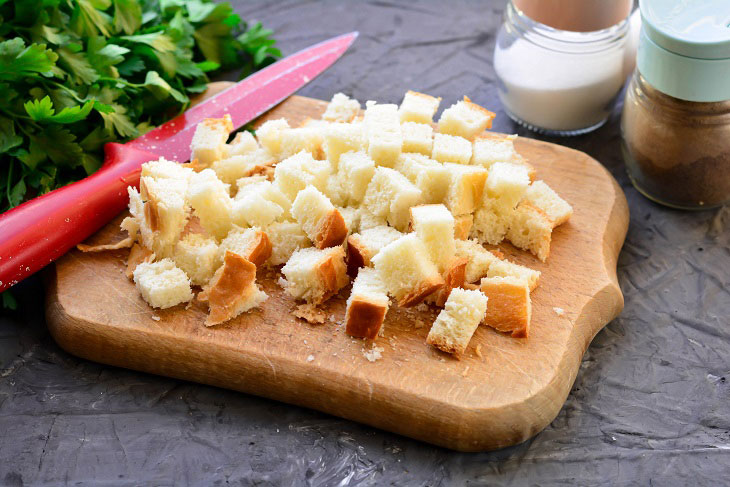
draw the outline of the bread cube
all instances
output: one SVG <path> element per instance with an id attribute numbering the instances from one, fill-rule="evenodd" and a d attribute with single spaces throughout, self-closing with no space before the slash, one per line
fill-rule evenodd
<path id="1" fill-rule="evenodd" d="M 427 343 L 445 352 L 461 356 L 465 351 L 471 338 L 485 315 L 487 309 L 488 299 L 480 290 L 453 289 L 444 307 L 435 320 L 427 337 Z"/>
<path id="2" fill-rule="evenodd" d="M 455 256 L 454 221 L 454 217 L 443 204 L 434 204 L 416 206 L 410 208 L 411 225 L 416 234 L 424 243 L 428 251 L 431 261 L 436 264 L 440 272 L 444 272 Z"/>
<path id="3" fill-rule="evenodd" d="M 553 223 L 543 211 L 528 202 L 522 202 L 512 214 L 509 221 L 509 225 L 506 236 L 513 245 L 524 250 L 529 250 L 544 263 L 549 255 Z"/>
<path id="4" fill-rule="evenodd" d="M 512 276 L 506 277 L 488 277 L 481 280 L 480 289 L 488 299 L 489 303 L 483 323 L 501 332 L 508 333 L 517 338 L 528 338 L 531 315 L 531 307 L 530 290 L 526 279 Z"/>
<path id="5" fill-rule="evenodd" d="M 155 179 L 149 176 L 145 176 L 140 179 L 140 194 L 135 194 L 138 200 L 136 213 L 141 211 L 141 215 L 134 215 L 139 223 L 144 244 L 160 257 L 165 257 L 171 255 L 175 243 L 179 238 L 188 221 L 190 210 L 184 199 L 187 185 L 186 180 L 166 179 Z M 132 197 L 132 192 L 130 192 L 130 204 Z M 142 205 L 142 200 L 146 200 Z"/>
<path id="6" fill-rule="evenodd" d="M 377 166 L 393 167 L 396 163 L 401 152 L 403 143 L 400 124 L 396 105 L 388 104 L 378 104 L 368 100 L 364 116 L 364 124 L 367 136 L 368 146 L 368 153 Z"/>
<path id="7" fill-rule="evenodd" d="M 343 182 L 339 174 L 330 174 L 327 178 L 327 185 L 322 193 L 336 206 L 344 206 L 347 202 L 347 192 L 343 186 Z"/>
<path id="8" fill-rule="evenodd" d="M 127 264 L 125 272 L 125 275 L 128 279 L 133 280 L 135 270 L 138 265 L 144 262 L 153 262 L 155 258 L 155 254 L 150 250 L 144 246 L 136 242 L 130 249 L 127 259 Z"/>
<path id="9" fill-rule="evenodd" d="M 235 198 L 239 199 L 249 192 L 258 192 L 266 200 L 276 204 L 283 210 L 281 214 L 278 218 L 281 220 L 290 219 L 291 200 L 274 184 L 270 181 L 266 180 L 266 178 L 261 176 L 253 176 L 237 180 L 238 191 Z M 246 188 L 253 185 L 253 188 Z"/>
<path id="10" fill-rule="evenodd" d="M 340 158 L 342 154 L 352 151 L 363 151 L 367 149 L 367 139 L 364 133 L 362 123 L 354 123 L 350 124 L 344 123 L 331 123 L 323 130 L 324 144 L 324 150 L 327 160 L 331 163 L 333 171 L 337 170 Z"/>
<path id="11" fill-rule="evenodd" d="M 316 127 L 302 127 L 298 128 L 291 128 L 282 130 L 279 147 L 279 151 L 277 155 L 280 160 L 287 158 L 301 151 L 309 152 L 315 159 L 320 160 L 324 159 L 325 154 L 323 148 L 324 137 L 321 129 Z"/>
<path id="12" fill-rule="evenodd" d="M 248 153 L 232 156 L 213 162 L 211 167 L 221 181 L 227 184 L 233 184 L 239 179 L 250 176 L 259 172 L 265 167 L 274 165 L 276 160 L 266 149 L 258 148 Z"/>
<path id="13" fill-rule="evenodd" d="M 366 153 L 362 151 L 356 152 L 348 152 L 341 155 L 339 161 L 339 171 L 338 176 L 347 198 L 348 204 L 358 204 L 362 202 L 369 183 L 375 172 L 375 163 Z"/>
<path id="14" fill-rule="evenodd" d="M 457 240 L 455 253 L 457 257 L 466 258 L 468 262 L 465 271 L 465 278 L 466 282 L 473 283 L 478 281 L 483 277 L 488 275 L 488 270 L 493 263 L 499 260 L 495 255 L 486 249 L 478 242 L 474 240 Z"/>
<path id="15" fill-rule="evenodd" d="M 204 229 L 218 240 L 224 238 L 232 226 L 231 217 L 232 201 L 229 195 L 227 185 L 218 179 L 212 169 L 205 169 L 199 173 L 195 173 L 191 179 L 187 192 L 187 198 L 194 211 Z"/>
<path id="16" fill-rule="evenodd" d="M 433 147 L 431 157 L 440 162 L 446 163 L 446 162 L 462 164 L 469 164 L 472 154 L 472 146 L 468 139 L 457 136 L 438 133 L 434 135 Z"/>
<path id="17" fill-rule="evenodd" d="M 256 266 L 241 256 L 230 251 L 226 251 L 223 260 L 223 264 L 217 271 L 209 283 L 198 296 L 199 300 L 208 302 L 209 308 L 209 313 L 204 326 L 214 326 L 232 319 L 243 313 L 261 305 L 267 298 L 266 293 L 258 288 L 255 282 L 256 272 Z"/>
<path id="18" fill-rule="evenodd" d="M 258 183 L 247 185 L 240 189 L 232 203 L 231 216 L 232 223 L 240 227 L 254 226 L 265 227 L 283 216 L 284 210 L 280 205 L 270 200 L 267 196 L 267 190 L 272 186 L 270 182 L 267 181 Z"/>
<path id="19" fill-rule="evenodd" d="M 353 284 L 351 293 L 348 299 L 345 316 L 346 328 L 346 333 L 351 336 L 372 339 L 376 338 L 381 328 L 389 306 L 389 300 L 386 289 L 377 272 L 371 268 L 362 268 L 359 272 Z"/>
<path id="20" fill-rule="evenodd" d="M 422 124 L 431 124 L 433 121 L 433 117 L 439 106 L 441 99 L 424 94 L 412 91 L 407 91 L 402 101 L 398 111 L 401 122 L 414 122 Z"/>
<path id="21" fill-rule="evenodd" d="M 382 248 L 372 259 L 374 266 L 389 292 L 397 301 L 399 306 L 406 307 L 411 307 L 420 303 L 429 295 L 444 286 L 444 281 L 436 266 L 430 259 L 425 245 L 415 234 L 411 233 L 404 236 Z"/>
<path id="22" fill-rule="evenodd" d="M 193 172 L 190 168 L 176 162 L 170 161 L 162 157 L 159 160 L 147 162 L 142 165 L 141 177 L 150 177 L 156 179 L 166 179 L 183 180 L 187 181 L 191 177 Z"/>
<path id="23" fill-rule="evenodd" d="M 466 282 L 465 280 L 466 266 L 468 262 L 467 258 L 455 257 L 447 264 L 442 274 L 444 281 L 444 285 L 438 290 L 427 297 L 425 302 L 435 305 L 439 307 L 443 307 L 453 289 L 459 288 L 464 286 Z"/>
<path id="24" fill-rule="evenodd" d="M 518 264 L 502 259 L 498 259 L 491 263 L 486 277 L 515 277 L 519 279 L 525 279 L 531 292 L 537 287 L 540 274 L 540 272 Z"/>
<path id="25" fill-rule="evenodd" d="M 268 120 L 256 129 L 256 136 L 261 146 L 276 158 L 281 159 L 279 155 L 281 148 L 282 135 L 284 131 L 290 128 L 290 127 L 286 119 L 280 118 L 282 119 Z"/>
<path id="26" fill-rule="evenodd" d="M 525 199 L 534 206 L 542 210 L 552 222 L 553 226 L 555 227 L 564 223 L 569 219 L 573 212 L 573 208 L 543 181 L 534 181 L 527 189 L 525 195 Z"/>
<path id="27" fill-rule="evenodd" d="M 401 130 L 403 143 L 402 148 L 402 152 L 407 153 L 420 153 L 428 156 L 431 155 L 433 146 L 433 129 L 431 125 L 422 123 L 410 122 L 401 123 Z"/>
<path id="28" fill-rule="evenodd" d="M 271 265 L 280 265 L 286 263 L 294 252 L 299 249 L 311 247 L 311 241 L 304 232 L 299 224 L 294 222 L 285 221 L 272 223 L 265 230 L 272 246 L 272 253 L 266 264 Z"/>
<path id="29" fill-rule="evenodd" d="M 354 277 L 358 274 L 359 268 L 371 266 L 372 259 L 382 248 L 405 235 L 394 228 L 384 225 L 361 230 L 361 233 L 354 233 L 347 238 L 347 271 L 349 276 Z"/>
<path id="30" fill-rule="evenodd" d="M 342 244 L 347 235 L 348 231 L 343 217 L 326 196 L 312 186 L 308 186 L 303 190 L 299 192 L 291 207 L 291 214 L 318 249 L 322 249 Z"/>
<path id="31" fill-rule="evenodd" d="M 238 155 L 242 155 L 251 153 L 259 149 L 259 145 L 253 134 L 250 132 L 245 130 L 237 133 L 232 141 L 226 145 L 226 157 L 230 157 Z"/>
<path id="32" fill-rule="evenodd" d="M 257 227 L 243 229 L 235 226 L 221 242 L 219 250 L 219 256 L 222 260 L 226 252 L 232 252 L 242 257 L 253 264 L 257 267 L 261 266 L 272 256 L 272 244 L 267 235 L 264 231 Z"/>
<path id="33" fill-rule="evenodd" d="M 504 162 L 497 162 L 490 167 L 485 185 L 485 198 L 489 198 L 495 200 L 493 203 L 500 209 L 503 214 L 510 214 L 524 196 L 530 182 L 528 171 L 526 167 L 520 165 Z"/>
<path id="34" fill-rule="evenodd" d="M 474 219 L 474 215 L 470 214 L 466 214 L 455 217 L 455 224 L 454 233 L 455 239 L 465 240 L 469 238 L 469 236 L 473 223 Z"/>
<path id="35" fill-rule="evenodd" d="M 369 211 L 378 216 L 384 216 L 391 225 L 401 231 L 406 231 L 409 223 L 409 207 L 418 205 L 422 198 L 422 192 L 400 173 L 390 168 L 378 167 L 368 186 L 363 202 Z"/>
<path id="36" fill-rule="evenodd" d="M 155 308 L 166 309 L 181 303 L 190 301 L 193 297 L 188 277 L 183 270 L 175 266 L 173 260 L 166 258 L 155 263 L 143 262 L 137 265 L 133 273 L 134 282 L 143 299 L 151 306 Z"/>
<path id="37" fill-rule="evenodd" d="M 306 248 L 295 251 L 281 270 L 286 279 L 286 290 L 292 297 L 315 305 L 320 304 L 336 293 L 349 282 L 346 272 L 346 268 L 344 260 L 344 249 L 341 245 L 324 249 Z"/>
<path id="38" fill-rule="evenodd" d="M 176 243 L 173 256 L 176 266 L 183 270 L 190 279 L 192 284 L 201 286 L 207 283 L 221 264 L 218 246 L 215 240 L 196 233 L 191 233 L 186 235 Z"/>
<path id="39" fill-rule="evenodd" d="M 289 200 L 293 201 L 296 197 L 298 192 L 302 190 L 308 185 L 312 185 L 321 191 L 326 191 L 328 178 L 331 170 L 329 163 L 325 161 L 316 161 L 308 152 L 300 152 L 278 163 L 275 168 L 274 182 L 278 188 Z"/>
<path id="40" fill-rule="evenodd" d="M 342 93 L 336 93 L 329 103 L 322 117 L 323 120 L 334 122 L 350 122 L 359 114 L 360 108 L 360 103 L 356 100 L 350 98 Z"/>
<path id="41" fill-rule="evenodd" d="M 357 232 L 359 229 L 359 225 L 360 215 L 359 208 L 355 207 L 343 207 L 339 206 L 341 207 L 337 207 L 345 222 L 345 224 L 348 230 L 348 235 Z"/>
<path id="42" fill-rule="evenodd" d="M 518 135 L 507 135 L 492 133 L 484 133 L 476 136 L 473 143 L 473 147 L 471 164 L 478 165 L 488 168 L 496 162 L 516 162 L 521 159 L 514 148 L 514 141 Z"/>
<path id="43" fill-rule="evenodd" d="M 403 153 L 399 159 L 395 169 L 404 175 L 417 187 L 422 191 L 422 200 L 424 204 L 437 204 L 442 202 L 446 196 L 451 182 L 448 170 L 444 165 L 421 154 L 413 153 Z"/>
<path id="44" fill-rule="evenodd" d="M 458 216 L 473 213 L 480 204 L 482 200 L 484 186 L 488 173 L 486 169 L 476 166 L 448 163 L 444 165 L 448 171 L 450 181 L 447 194 L 444 199 L 444 203 L 454 216 Z"/>
<path id="45" fill-rule="evenodd" d="M 502 207 L 498 205 L 496 200 L 487 199 L 482 206 L 476 210 L 472 227 L 470 233 L 470 238 L 475 238 L 482 244 L 486 243 L 493 245 L 497 245 L 505 238 L 510 222 L 510 215 L 514 210 L 505 213 Z"/>
<path id="46" fill-rule="evenodd" d="M 197 160 L 200 167 L 209 167 L 213 162 L 227 156 L 227 147 L 226 143 L 230 133 L 234 129 L 230 115 L 226 114 L 222 119 L 207 118 L 196 126 L 196 129 L 191 142 L 191 161 Z"/>
<path id="47" fill-rule="evenodd" d="M 358 231 L 361 232 L 365 230 L 382 226 L 387 226 L 387 219 L 382 216 L 378 216 L 374 214 L 364 206 L 361 206 L 358 210 L 358 217 L 359 215 L 358 224 Z"/>
<path id="48" fill-rule="evenodd" d="M 463 101 L 460 101 L 443 111 L 438 123 L 438 132 L 463 137 L 472 141 L 475 136 L 482 133 L 487 128 L 491 128 L 491 124 L 495 114 L 484 108 L 471 102 L 465 95 Z"/>

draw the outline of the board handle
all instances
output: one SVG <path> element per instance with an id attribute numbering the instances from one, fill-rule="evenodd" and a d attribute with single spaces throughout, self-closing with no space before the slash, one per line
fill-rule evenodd
<path id="1" fill-rule="evenodd" d="M 160 158 L 156 154 L 118 143 L 107 143 L 105 147 L 105 162 L 97 172 L 82 180 L 30 200 L 0 215 L 0 292 L 10 287 L 38 271 L 64 254 L 70 249 L 98 230 L 127 206 L 128 199 L 127 186 L 138 186 L 142 164 Z"/>

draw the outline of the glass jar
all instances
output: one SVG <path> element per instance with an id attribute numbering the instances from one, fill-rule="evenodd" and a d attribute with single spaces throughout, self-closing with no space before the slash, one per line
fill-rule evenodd
<path id="1" fill-rule="evenodd" d="M 629 29 L 628 14 L 631 4 L 624 1 L 622 21 L 599 30 L 589 31 L 560 30 L 534 20 L 518 8 L 519 0 L 510 0 L 505 11 L 504 22 L 497 36 L 494 55 L 494 64 L 498 85 L 498 94 L 507 113 L 514 121 L 534 131 L 550 135 L 577 135 L 594 130 L 605 123 L 628 74 L 633 68 L 633 55 L 627 57 L 626 46 Z M 541 15 L 546 22 L 562 17 L 546 15 L 550 12 L 549 0 L 543 0 L 542 4 L 521 0 L 531 8 L 530 15 Z M 585 25 L 596 26 L 595 22 Z"/>
<path id="2" fill-rule="evenodd" d="M 622 116 L 622 145 L 627 171 L 636 189 L 652 200 L 672 207 L 684 209 L 700 209 L 716 207 L 730 202 L 730 27 L 730 9 L 725 0 L 709 0 L 691 3 L 681 0 L 642 0 L 640 4 L 643 25 L 638 47 L 637 68 L 627 91 Z"/>

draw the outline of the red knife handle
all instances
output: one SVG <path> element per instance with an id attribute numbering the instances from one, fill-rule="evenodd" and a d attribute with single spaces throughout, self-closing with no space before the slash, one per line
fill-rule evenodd
<path id="1" fill-rule="evenodd" d="M 98 230 L 127 206 L 128 201 L 127 186 L 138 185 L 142 163 L 158 159 L 158 155 L 123 144 L 110 143 L 105 145 L 105 161 L 101 168 L 94 174 L 82 180 L 33 199 L 0 215 L 0 292 L 38 271 Z"/>

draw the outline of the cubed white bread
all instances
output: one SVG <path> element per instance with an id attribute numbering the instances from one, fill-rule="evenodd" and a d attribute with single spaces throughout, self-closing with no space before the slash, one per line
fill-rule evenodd
<path id="1" fill-rule="evenodd" d="M 302 151 L 278 163 L 275 168 L 275 172 L 274 181 L 276 185 L 287 198 L 292 201 L 296 198 L 298 192 L 302 190 L 309 185 L 315 186 L 319 191 L 326 191 L 328 177 L 331 171 L 330 163 L 323 161 L 317 161 L 309 153 Z"/>
<path id="2" fill-rule="evenodd" d="M 219 119 L 207 118 L 200 122 L 197 126 L 191 142 L 191 161 L 197 160 L 202 167 L 209 167 L 213 162 L 226 156 L 227 152 L 227 148 L 226 143 L 230 133 L 234 129 L 230 115 L 226 114 L 223 118 Z"/>
<path id="3" fill-rule="evenodd" d="M 410 207 L 420 204 L 422 199 L 422 192 L 404 176 L 395 170 L 384 167 L 377 167 L 375 173 L 368 186 L 364 199 L 364 204 L 370 212 L 377 216 L 384 216 L 391 225 L 401 231 L 407 231 L 410 217 L 409 212 Z"/>
<path id="4" fill-rule="evenodd" d="M 462 257 L 454 257 L 446 266 L 442 274 L 444 285 L 438 290 L 427 297 L 425 301 L 438 307 L 443 307 L 453 289 L 464 287 L 466 283 L 465 277 L 466 273 L 466 267 L 468 260 Z"/>
<path id="5" fill-rule="evenodd" d="M 218 246 L 215 240 L 196 233 L 189 233 L 176 243 L 173 256 L 174 263 L 187 274 L 192 284 L 201 286 L 207 283 L 221 264 L 221 262 Z"/>
<path id="6" fill-rule="evenodd" d="M 219 249 L 219 258 L 223 258 L 226 252 L 232 252 L 241 256 L 258 267 L 262 266 L 272 255 L 272 244 L 266 232 L 257 227 L 246 228 L 234 227 L 225 238 L 221 241 Z"/>
<path id="7" fill-rule="evenodd" d="M 324 143 L 324 149 L 327 160 L 331 163 L 333 170 L 337 170 L 340 158 L 342 154 L 352 151 L 363 151 L 367 149 L 367 140 L 365 136 L 362 123 L 332 123 L 323 129 Z"/>
<path id="8" fill-rule="evenodd" d="M 336 93 L 328 104 L 326 109 L 322 116 L 322 119 L 332 122 L 350 122 L 359 114 L 360 108 L 360 104 L 356 99 L 352 99 L 342 93 Z"/>
<path id="9" fill-rule="evenodd" d="M 140 222 L 134 216 L 130 216 L 124 218 L 120 224 L 120 229 L 128 233 L 128 237 L 135 241 L 138 239 L 138 235 L 140 228 Z"/>
<path id="10" fill-rule="evenodd" d="M 371 266 L 372 259 L 382 248 L 403 236 L 404 234 L 393 228 L 385 225 L 375 227 L 361 230 L 360 233 L 354 233 L 347 238 L 347 268 L 348 274 L 352 277 L 356 276 L 359 268 Z"/>
<path id="11" fill-rule="evenodd" d="M 281 148 L 282 133 L 291 127 L 285 119 L 281 118 L 282 119 L 269 120 L 256 129 L 256 137 L 263 148 L 267 149 L 269 153 L 278 158 Z"/>
<path id="12" fill-rule="evenodd" d="M 299 127 L 313 127 L 322 130 L 329 126 L 332 122 L 326 120 L 320 119 L 314 119 L 310 117 L 306 117 Z"/>
<path id="13" fill-rule="evenodd" d="M 291 207 L 291 214 L 318 249 L 322 249 L 339 245 L 343 242 L 347 235 L 348 231 L 343 217 L 326 196 L 312 186 L 308 186 L 299 192 Z"/>
<path id="14" fill-rule="evenodd" d="M 479 166 L 447 163 L 443 165 L 447 168 L 450 180 L 448 191 L 444 201 L 444 203 L 454 216 L 458 216 L 473 213 L 481 204 L 485 182 L 488 174 L 487 170 Z"/>
<path id="15" fill-rule="evenodd" d="M 311 304 L 320 304 L 336 293 L 349 282 L 346 272 L 346 266 L 344 260 L 344 248 L 339 246 L 322 249 L 308 248 L 295 251 L 280 272 L 286 277 L 286 291 L 296 299 L 303 300 Z"/>
<path id="16" fill-rule="evenodd" d="M 423 123 L 409 122 L 401 123 L 401 130 L 403 143 L 402 148 L 402 152 L 407 153 L 420 153 L 428 156 L 431 155 L 433 146 L 433 129 L 431 125 Z"/>
<path id="17" fill-rule="evenodd" d="M 190 210 L 184 197 L 187 186 L 187 180 L 165 179 L 155 179 L 149 176 L 145 176 L 140 179 L 140 199 L 145 200 L 143 207 L 143 218 L 138 218 L 145 245 L 156 253 L 160 257 L 168 256 L 172 251 L 175 243 L 179 238 L 189 218 Z"/>
<path id="18" fill-rule="evenodd" d="M 414 306 L 422 302 L 427 296 L 441 288 L 444 284 L 443 279 L 434 263 L 430 260 L 427 249 L 417 235 L 411 233 L 404 236 L 382 248 L 372 259 L 373 264 L 389 292 L 397 301 L 399 306 L 406 307 Z"/>
<path id="19" fill-rule="evenodd" d="M 311 242 L 298 223 L 287 221 L 282 222 L 274 222 L 265 229 L 267 235 L 272 245 L 272 253 L 266 264 L 271 265 L 280 265 L 286 263 L 294 252 L 299 249 L 311 247 Z"/>
<path id="20" fill-rule="evenodd" d="M 337 207 L 338 210 L 342 216 L 345 222 L 345 224 L 348 230 L 348 235 L 359 231 L 360 213 L 359 208 L 355 207 Z"/>
<path id="21" fill-rule="evenodd" d="M 226 251 L 223 260 L 223 264 L 217 271 L 209 283 L 198 296 L 200 300 L 209 302 L 209 314 L 205 322 L 205 326 L 214 326 L 232 319 L 243 313 L 261 305 L 267 298 L 266 293 L 258 288 L 255 281 L 256 273 L 256 266 L 241 256 L 230 251 Z"/>
<path id="22" fill-rule="evenodd" d="M 526 280 L 531 291 L 537 287 L 540 275 L 539 271 L 514 263 L 504 259 L 498 259 L 490 264 L 489 269 L 487 273 L 487 277 L 514 277 Z"/>
<path id="23" fill-rule="evenodd" d="M 465 240 L 469 238 L 469 236 L 474 220 L 474 214 L 466 214 L 455 217 L 455 224 L 454 233 L 455 239 Z"/>
<path id="24" fill-rule="evenodd" d="M 291 156 L 301 151 L 309 152 L 315 159 L 319 160 L 324 159 L 323 140 L 324 142 L 323 131 L 317 127 L 301 127 L 299 128 L 291 128 L 282 130 L 279 147 L 279 151 L 277 155 L 280 160 Z"/>
<path id="25" fill-rule="evenodd" d="M 444 307 L 435 320 L 427 337 L 427 343 L 445 352 L 454 354 L 458 357 L 464 353 L 472 336 L 485 315 L 488 304 L 488 298 L 479 290 L 453 289 Z"/>
<path id="26" fill-rule="evenodd" d="M 266 186 L 270 184 L 268 181 L 255 184 L 247 185 L 238 192 L 232 203 L 231 214 L 231 220 L 233 224 L 241 227 L 256 226 L 263 227 L 272 223 L 283 216 L 284 212 L 283 208 L 279 205 L 266 197 Z"/>
<path id="27" fill-rule="evenodd" d="M 477 209 L 474 215 L 474 220 L 470 232 L 470 237 L 475 238 L 482 244 L 486 243 L 493 245 L 497 245 L 504 239 L 508 229 L 510 221 L 510 216 L 514 210 L 505 213 L 495 200 L 491 199 L 487 199 L 480 208 Z"/>
<path id="28" fill-rule="evenodd" d="M 343 186 L 343 182 L 339 176 L 339 174 L 330 174 L 328 177 L 327 183 L 323 194 L 331 201 L 333 205 L 340 207 L 345 205 L 348 201 L 347 192 Z"/>
<path id="29" fill-rule="evenodd" d="M 485 185 L 484 198 L 488 198 L 494 200 L 493 204 L 500 209 L 503 214 L 510 214 L 524 196 L 530 182 L 528 171 L 526 167 L 521 165 L 504 162 L 496 162 L 488 169 L 488 176 Z"/>
<path id="30" fill-rule="evenodd" d="M 364 206 L 358 207 L 359 222 L 357 231 L 361 232 L 368 229 L 383 226 L 387 226 L 387 220 L 385 217 L 376 215 L 374 214 Z"/>
<path id="31" fill-rule="evenodd" d="M 211 167 L 220 180 L 227 184 L 234 184 L 238 179 L 250 176 L 259 172 L 265 167 L 275 165 L 276 159 L 265 149 L 261 148 L 244 154 L 234 155 L 213 162 Z"/>
<path id="32" fill-rule="evenodd" d="M 142 167 L 141 177 L 150 177 L 156 179 L 166 179 L 187 180 L 191 177 L 193 172 L 190 168 L 176 162 L 170 161 L 162 157 L 155 161 L 151 161 L 143 164 Z"/>
<path id="33" fill-rule="evenodd" d="M 347 302 L 345 317 L 346 333 L 351 336 L 372 339 L 376 338 L 383 324 L 389 305 L 386 287 L 375 270 L 371 268 L 362 268 L 353 283 L 352 290 Z"/>
<path id="34" fill-rule="evenodd" d="M 405 94 L 398 111 L 401 122 L 414 122 L 424 124 L 431 124 L 433 121 L 433 117 L 439 106 L 441 99 L 432 96 L 409 90 Z"/>
<path id="35" fill-rule="evenodd" d="M 440 272 L 444 272 L 455 256 L 454 217 L 443 204 L 433 204 L 416 206 L 410 208 L 411 225 L 416 234 L 424 243 L 428 251 L 431 261 L 436 264 Z"/>
<path id="36" fill-rule="evenodd" d="M 478 281 L 483 277 L 488 275 L 488 270 L 493 263 L 500 259 L 485 248 L 478 242 L 474 240 L 456 240 L 456 256 L 466 258 L 468 261 L 465 272 L 465 278 L 466 282 L 473 283 Z"/>
<path id="37" fill-rule="evenodd" d="M 225 237 L 232 226 L 231 217 L 232 200 L 229 195 L 228 186 L 218 179 L 212 169 L 204 169 L 202 172 L 196 173 L 191 177 L 187 192 L 187 198 L 202 226 L 212 236 L 219 240 Z"/>
<path id="38" fill-rule="evenodd" d="M 242 155 L 251 153 L 259 149 L 259 145 L 253 134 L 251 132 L 244 130 L 236 134 L 231 142 L 227 144 L 226 151 L 228 158 L 236 155 Z"/>
<path id="39" fill-rule="evenodd" d="M 495 114 L 484 108 L 471 102 L 469 98 L 465 96 L 463 100 L 456 103 L 450 107 L 444 110 L 438 122 L 438 132 L 452 135 L 461 136 L 472 141 L 476 135 L 480 134 L 487 128 L 491 128 L 491 124 Z"/>
<path id="40" fill-rule="evenodd" d="M 505 277 L 488 277 L 481 280 L 480 289 L 487 297 L 489 303 L 483 323 L 501 332 L 508 333 L 517 338 L 528 338 L 531 316 L 531 303 L 529 286 L 526 279 L 512 276 Z"/>
<path id="41" fill-rule="evenodd" d="M 509 225 L 506 236 L 513 245 L 524 250 L 529 250 L 543 262 L 549 257 L 551 238 L 553 226 L 552 222 L 545 213 L 540 209 L 528 202 L 523 201 L 510 216 Z"/>
<path id="42" fill-rule="evenodd" d="M 459 136 L 437 133 L 434 138 L 431 156 L 433 159 L 443 163 L 448 163 L 469 164 L 472 154 L 472 146 L 470 141 L 464 138 Z"/>
<path id="43" fill-rule="evenodd" d="M 368 153 L 377 166 L 394 167 L 402 150 L 402 134 L 396 105 L 388 104 L 378 104 L 372 101 L 367 101 L 366 108 L 363 121 L 367 137 L 368 147 Z"/>
<path id="44" fill-rule="evenodd" d="M 573 212 L 573 208 L 543 181 L 535 181 L 526 189 L 525 199 L 533 205 L 543 211 L 552 222 L 554 227 L 562 224 L 569 220 Z"/>
<path id="45" fill-rule="evenodd" d="M 451 180 L 448 170 L 444 165 L 422 154 L 414 153 L 402 153 L 395 168 L 409 179 L 409 181 L 422 191 L 422 200 L 424 204 L 434 204 L 441 203 L 447 195 Z"/>
<path id="46" fill-rule="evenodd" d="M 484 133 L 476 136 L 473 143 L 473 147 L 471 164 L 478 165 L 488 168 L 496 162 L 514 162 L 521 159 L 514 148 L 514 141 L 518 135 L 507 135 L 492 133 Z"/>
<path id="47" fill-rule="evenodd" d="M 355 152 L 351 151 L 341 155 L 339 159 L 339 169 L 338 176 L 342 186 L 347 196 L 347 200 L 348 204 L 361 204 L 368 186 L 375 172 L 375 162 L 363 151 Z"/>
<path id="48" fill-rule="evenodd" d="M 166 258 L 156 262 L 143 262 L 137 265 L 133 273 L 134 282 L 143 299 L 151 306 L 155 308 L 166 309 L 181 303 L 190 301 L 193 297 L 188 277 L 182 269 L 176 267 L 173 260 Z"/>
<path id="49" fill-rule="evenodd" d="M 394 104 L 381 104 L 371 100 L 366 101 L 366 108 L 364 113 L 363 122 L 368 133 L 373 130 L 383 127 L 390 128 L 396 126 L 400 127 L 400 119 L 398 113 L 398 106 Z"/>

